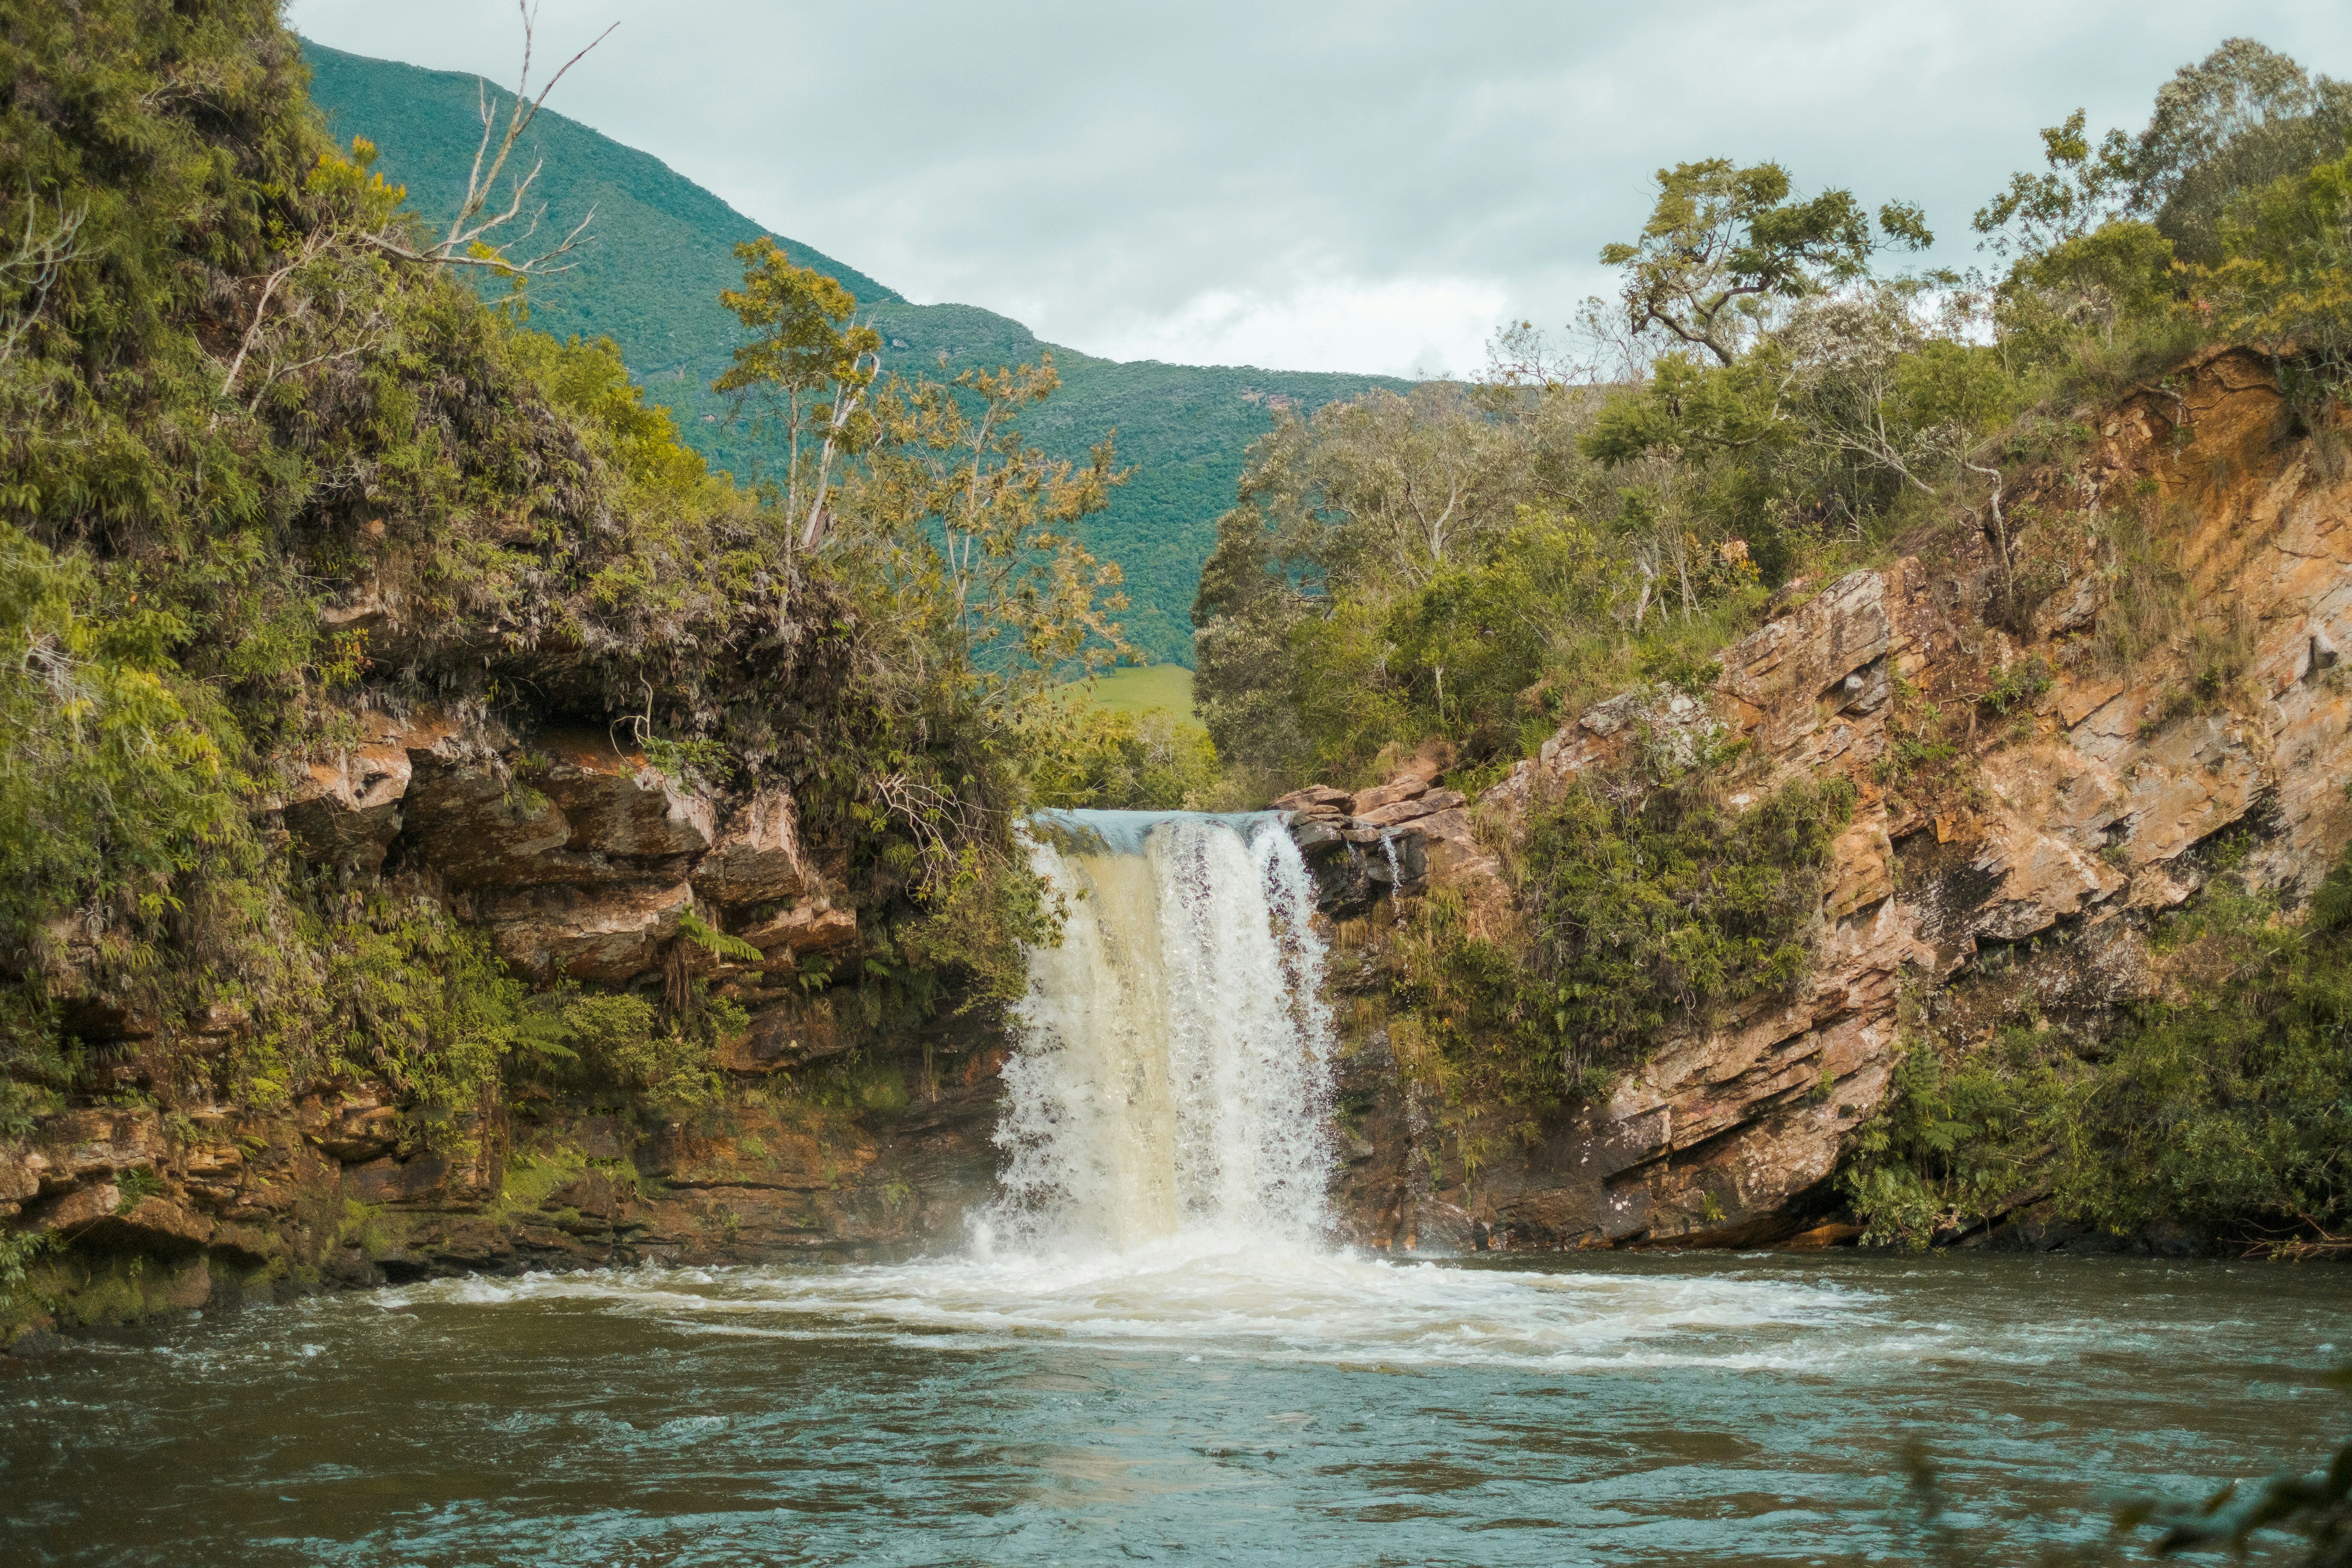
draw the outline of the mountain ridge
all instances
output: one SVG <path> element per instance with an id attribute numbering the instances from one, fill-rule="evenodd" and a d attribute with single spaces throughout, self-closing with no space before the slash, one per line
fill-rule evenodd
<path id="1" fill-rule="evenodd" d="M 1024 323 L 982 306 L 953 302 L 920 304 L 828 253 L 777 233 L 792 261 L 837 278 L 884 336 L 888 368 L 992 368 L 1051 353 L 1065 385 L 1024 421 L 1029 437 L 1051 456 L 1076 459 L 1115 429 L 1120 463 L 1133 475 L 1081 533 L 1089 549 L 1121 564 L 1131 607 L 1123 618 L 1129 637 L 1155 662 L 1193 663 L 1190 611 L 1219 516 L 1232 505 L 1246 445 L 1273 426 L 1272 409 L 1286 403 L 1308 409 L 1409 383 L 1381 375 L 1118 361 L 1044 341 Z M 545 201 L 544 232 L 561 233 L 595 209 L 574 268 L 531 288 L 532 324 L 559 335 L 610 336 L 650 400 L 670 406 L 687 440 L 714 465 L 749 481 L 761 473 L 768 451 L 761 438 L 728 419 L 728 405 L 709 384 L 729 363 L 740 329 L 716 297 L 740 279 L 731 245 L 773 232 L 655 157 L 551 110 L 541 112 L 520 152 L 545 163 L 533 194 Z M 479 79 L 349 53 L 302 39 L 313 97 L 339 142 L 363 136 L 378 148 L 378 169 L 409 190 L 409 206 L 430 218 L 456 207 L 479 137 Z M 487 89 L 499 114 L 513 98 L 493 84 Z M 506 285 L 484 277 L 485 291 L 498 294 Z"/>

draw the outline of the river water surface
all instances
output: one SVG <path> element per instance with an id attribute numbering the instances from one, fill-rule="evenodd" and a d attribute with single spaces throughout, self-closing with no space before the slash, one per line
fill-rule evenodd
<path id="1" fill-rule="evenodd" d="M 1071 904 L 1063 943 L 1034 954 L 999 1121 L 1001 1194 L 953 1255 L 898 1264 L 637 1270 L 452 1281 L 258 1309 L 0 1371 L 0 1559 L 133 1564 L 1088 1564 L 1130 1561 L 1283 1565 L 1855 1563 L 1906 1558 L 1897 1472 L 1909 1439 L 1943 1454 L 1973 1529 L 2029 1543 L 2097 1530 L 2084 1515 L 2114 1486 L 2205 1490 L 2212 1479 L 2311 1464 L 2348 1422 L 2318 1374 L 2352 1350 L 2352 1272 L 2075 1258 L 1599 1255 L 1442 1262 L 1380 1260 L 1328 1246 L 1331 1032 L 1311 878 L 1277 818 L 1076 813 L 1042 824 L 1037 866 Z"/>
<path id="2" fill-rule="evenodd" d="M 467 1281 L 315 1300 L 89 1346 L 0 1375 L 0 1560 L 84 1563 L 1094 1563 L 1120 1561 L 1286 1564 L 1843 1563 L 1910 1559 L 1898 1472 L 1903 1444 L 1916 1436 L 1942 1455 L 1974 1531 L 2016 1542 L 2097 1533 L 2096 1502 L 2117 1483 L 2199 1492 L 2213 1479 L 2311 1463 L 2348 1425 L 2345 1400 L 2315 1375 L 2352 1349 L 2341 1271 L 2107 1258 L 1644 1256 L 1392 1264 L 1325 1253 L 1223 1252 L 1199 1237 L 1109 1258 L 602 1273 Z"/>

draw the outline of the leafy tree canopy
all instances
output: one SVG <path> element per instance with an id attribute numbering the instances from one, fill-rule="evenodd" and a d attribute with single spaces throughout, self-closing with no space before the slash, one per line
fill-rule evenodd
<path id="1" fill-rule="evenodd" d="M 1874 253 L 1887 242 L 1917 250 L 1933 242 L 1919 208 L 1898 201 L 1881 207 L 1878 230 L 1851 192 L 1834 188 L 1807 199 L 1792 198 L 1790 174 L 1776 163 L 1740 167 L 1731 159 L 1716 158 L 1658 171 L 1658 200 L 1638 242 L 1610 244 L 1600 254 L 1604 264 L 1628 268 L 1622 297 L 1633 332 L 1661 331 L 1730 364 L 1771 300 L 1796 299 L 1853 281 L 1867 270 Z"/>

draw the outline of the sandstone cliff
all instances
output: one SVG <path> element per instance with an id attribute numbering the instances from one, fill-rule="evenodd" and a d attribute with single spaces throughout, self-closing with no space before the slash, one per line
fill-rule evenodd
<path id="1" fill-rule="evenodd" d="M 1971 1037 L 2022 1016 L 2086 1021 L 2164 983 L 2145 942 L 2149 915 L 2189 900 L 2208 878 L 2211 847 L 2230 840 L 2253 878 L 2294 898 L 2316 885 L 2352 836 L 2352 689 L 2336 652 L 2352 635 L 2352 484 L 2337 425 L 2306 433 L 2257 354 L 2217 351 L 2183 370 L 2177 393 L 2145 389 L 2099 417 L 2087 452 L 2015 484 L 1979 525 L 1920 538 L 1894 563 L 1781 590 L 1765 625 L 1726 652 L 1711 692 L 1633 691 L 1585 712 L 1483 796 L 1473 814 L 1490 842 L 1507 842 L 1537 790 L 1621 759 L 1630 745 L 1745 742 L 1737 802 L 1798 774 L 1851 778 L 1861 804 L 1836 847 L 1811 973 L 1801 986 L 1665 1037 L 1606 1102 L 1540 1118 L 1531 1146 L 1493 1113 L 1444 1135 L 1433 1131 L 1434 1094 L 1394 1061 L 1382 1024 L 1378 968 L 1343 950 L 1379 942 L 1379 921 L 1342 928 L 1340 983 L 1360 994 L 1342 1089 L 1363 1112 L 1343 1186 L 1351 1232 L 1372 1245 L 1532 1247 L 1648 1242 L 1737 1246 L 1789 1237 L 1850 1238 L 1827 1184 L 1848 1134 L 1885 1096 L 1906 1006 L 1930 1009 L 1942 1028 Z M 1433 879 L 1482 903 L 1509 898 L 1458 805 L 1399 826 L 1409 864 L 1428 851 Z M 2120 648 L 2115 625 L 2132 595 L 2170 595 L 2179 615 L 2151 647 Z M 1344 801 L 1297 796 L 1314 843 L 1351 813 L 1370 824 L 1391 790 Z M 1461 1163 L 1464 1134 L 1502 1151 L 1473 1173 Z M 2119 532 L 2146 546 L 2137 562 L 2118 557 Z M 1334 907 L 1354 914 L 1365 899 L 1342 888 Z"/>

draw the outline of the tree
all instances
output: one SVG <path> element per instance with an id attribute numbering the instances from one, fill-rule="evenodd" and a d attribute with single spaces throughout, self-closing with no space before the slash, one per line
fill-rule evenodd
<path id="1" fill-rule="evenodd" d="M 1004 844 L 1003 821 L 1020 803 L 1016 776 L 1035 729 L 1066 726 L 1072 715 L 1052 694 L 1073 667 L 1088 672 L 1129 652 L 1112 616 L 1125 607 L 1118 565 L 1097 561 L 1075 540 L 1076 525 L 1108 504 L 1109 489 L 1124 481 L 1107 437 L 1084 466 L 1048 458 L 1024 441 L 1018 418 L 1059 386 L 1051 361 L 990 373 L 968 370 L 951 383 L 889 377 L 872 398 L 873 441 L 841 483 L 834 565 L 860 602 L 861 679 L 886 736 L 872 751 L 865 785 L 877 813 L 901 821 L 919 847 L 921 894 L 938 907 L 971 871 L 970 847 Z"/>
<path id="2" fill-rule="evenodd" d="M 469 173 L 466 194 L 440 238 L 417 245 L 389 224 L 365 234 L 367 243 L 404 260 L 491 268 L 503 276 L 538 276 L 568 270 L 570 264 L 552 266 L 556 258 L 571 251 L 593 219 L 593 208 L 551 248 L 536 256 L 519 259 L 507 254 L 507 247 L 522 243 L 536 234 L 544 207 L 524 214 L 524 206 L 544 164 L 540 163 L 510 184 L 504 207 L 491 205 L 499 178 L 549 95 L 564 76 L 619 25 L 614 23 L 564 63 L 533 98 L 530 94 L 530 75 L 536 21 L 536 0 L 517 0 L 523 26 L 523 58 L 517 87 L 502 130 L 486 82 L 478 84 L 481 136 Z M 525 222 L 520 233 L 501 233 L 520 217 Z"/>
<path id="3" fill-rule="evenodd" d="M 1859 279 L 1884 244 L 1923 249 L 1933 238 L 1917 206 L 1897 202 L 1881 207 L 1878 237 L 1864 209 L 1847 190 L 1830 190 L 1806 200 L 1792 199 L 1790 174 L 1769 163 L 1741 168 L 1719 157 L 1658 172 L 1659 198 L 1638 243 L 1607 245 L 1600 255 L 1603 264 L 1627 268 L 1622 297 L 1633 332 L 1664 331 L 1729 365 L 1758 327 L 1769 302 L 1803 297 Z"/>
<path id="4" fill-rule="evenodd" d="M 746 268 L 743 289 L 722 291 L 719 301 L 759 335 L 733 351 L 733 365 L 714 382 L 713 390 L 735 396 L 737 414 L 755 401 L 786 435 L 785 512 L 800 524 L 799 549 L 811 552 L 823 546 L 828 528 L 826 507 L 833 462 L 837 455 L 854 455 L 871 442 L 878 426 L 865 403 L 879 368 L 880 334 L 870 326 L 842 327 L 855 314 L 856 300 L 836 279 L 793 265 L 772 237 L 733 247 Z M 814 431 L 820 437 L 816 453 L 803 454 L 803 437 Z"/>
<path id="5" fill-rule="evenodd" d="M 2013 174 L 2009 188 L 1975 214 L 1971 226 L 1984 237 L 1979 247 L 2005 257 L 2016 251 L 2021 265 L 2029 266 L 2068 242 L 2084 237 L 2122 212 L 2136 166 L 2132 142 L 2121 131 L 2110 131 L 2095 147 L 2087 134 L 2085 111 L 2078 108 L 2063 124 L 2041 131 L 2048 169 L 2041 174 Z"/>
<path id="6" fill-rule="evenodd" d="M 2352 375 L 2352 154 L 2263 186 L 2233 205 L 2217 230 L 2221 258 L 2217 265 L 2189 270 L 2198 310 L 2207 316 L 2212 330 L 2231 340 L 2255 343 L 2333 384 Z"/>
<path id="7" fill-rule="evenodd" d="M 2249 38 L 2230 38 L 2201 62 L 2183 68 L 2158 90 L 2151 120 L 2132 148 L 2131 210 L 2150 217 L 2185 261 L 2210 265 L 2221 258 L 2220 226 L 2232 198 L 2341 154 L 2352 132 L 2352 84 L 2310 75 L 2294 60 Z"/>

